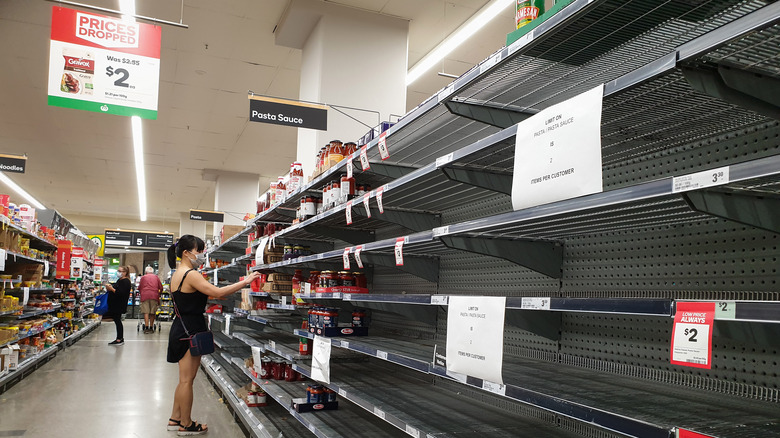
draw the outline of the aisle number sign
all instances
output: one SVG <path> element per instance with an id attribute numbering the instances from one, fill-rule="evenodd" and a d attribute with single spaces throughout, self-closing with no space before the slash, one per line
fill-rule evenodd
<path id="1" fill-rule="evenodd" d="M 126 116 L 137 116 L 148 119 L 157 119 L 160 62 L 161 28 L 157 26 L 125 20 L 54 6 L 52 17 L 48 83 L 48 105 Z"/>
<path id="2" fill-rule="evenodd" d="M 715 302 L 678 302 L 672 335 L 671 358 L 671 364 L 691 367 L 711 369 L 713 323 L 715 316 Z"/>

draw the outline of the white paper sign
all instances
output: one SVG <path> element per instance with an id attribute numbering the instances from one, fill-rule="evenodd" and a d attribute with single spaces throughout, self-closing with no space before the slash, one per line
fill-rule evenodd
<path id="1" fill-rule="evenodd" d="M 218 269 L 220 268 L 216 268 L 214 271 L 213 276 L 213 283 L 215 286 L 218 285 Z"/>
<path id="2" fill-rule="evenodd" d="M 448 309 L 446 354 L 448 371 L 467 375 L 498 383 L 503 383 L 502 370 L 506 297 L 482 297 L 450 296 Z"/>
<path id="3" fill-rule="evenodd" d="M 102 267 L 94 267 L 94 282 L 98 282 L 102 281 Z M 43 277 L 49 277 L 50 264 L 47 260 L 44 263 L 44 270 Z M 0 264 L 3 264 L 0 267 L 0 271 L 4 270 L 5 261 L 6 255 L 4 251 L 0 258 Z"/>
<path id="4" fill-rule="evenodd" d="M 330 364 L 329 364 L 332 346 L 329 338 L 321 336 L 315 335 L 312 358 L 311 374 L 311 378 L 318 381 L 326 383 L 330 383 Z"/>
<path id="5" fill-rule="evenodd" d="M 351 155 L 347 161 L 346 169 L 347 171 L 347 176 L 348 178 L 352 178 L 353 176 L 353 167 L 352 158 Z"/>
<path id="6" fill-rule="evenodd" d="M 7 258 L 7 253 L 5 249 L 0 249 L 0 271 L 5 271 L 5 265 Z M 44 262 L 45 268 L 45 269 L 48 268 L 48 262 L 46 262 L 45 264 Z M 45 276 L 49 274 L 47 272 Z"/>
<path id="7" fill-rule="evenodd" d="M 370 203 L 369 204 L 370 198 L 370 192 L 369 192 L 364 195 L 363 202 L 364 207 L 368 218 L 371 218 Z"/>
<path id="8" fill-rule="evenodd" d="M 523 297 L 521 301 L 521 309 L 532 310 L 550 310 L 550 297 Z"/>
<path id="9" fill-rule="evenodd" d="M 23 290 L 23 306 L 26 306 L 29 300 L 30 290 L 30 288 L 28 287 L 24 287 Z"/>
<path id="10" fill-rule="evenodd" d="M 603 84 L 591 90 L 546 109 L 518 124 L 517 130 L 512 193 L 513 209 L 517 210 L 602 191 L 602 168 L 600 127 L 602 110 Z"/>
<path id="11" fill-rule="evenodd" d="M 252 346 L 251 348 L 255 371 L 259 374 L 262 367 L 262 350 L 261 348 L 256 346 Z"/>
<path id="12" fill-rule="evenodd" d="M 362 245 L 355 247 L 354 257 L 358 267 L 361 269 L 365 268 L 364 267 L 360 255 L 363 250 L 363 245 Z"/>
<path id="13" fill-rule="evenodd" d="M 367 146 L 365 145 L 361 147 L 360 152 L 360 160 L 363 172 L 370 169 L 370 164 L 367 155 Z"/>
<path id="14" fill-rule="evenodd" d="M 730 175 L 728 166 L 719 168 L 673 178 L 673 183 L 672 192 L 676 193 L 698 189 L 720 185 L 729 183 Z"/>
<path id="15" fill-rule="evenodd" d="M 267 236 L 262 239 L 261 240 L 259 245 L 257 248 L 255 257 L 256 265 L 257 266 L 259 266 L 265 264 L 264 261 L 264 250 L 266 247 L 268 243 L 269 238 Z"/>
<path id="16" fill-rule="evenodd" d="M 350 259 L 349 255 L 351 251 L 351 247 L 348 247 L 344 249 L 343 257 L 343 264 L 344 270 L 349 270 L 351 269 L 350 264 Z"/>
<path id="17" fill-rule="evenodd" d="M 384 186 L 383 186 L 376 190 L 376 199 L 378 207 L 380 214 L 384 214 L 383 201 L 383 194 L 385 189 Z"/>
<path id="18" fill-rule="evenodd" d="M 225 324 L 223 329 L 223 333 L 228 336 L 230 336 L 230 332 L 231 320 L 232 319 L 231 315 L 227 314 L 226 316 L 225 314 Z"/>
<path id="19" fill-rule="evenodd" d="M 347 225 L 351 225 L 353 221 L 352 220 L 352 201 L 348 201 L 345 208 L 346 220 Z"/>
<path id="20" fill-rule="evenodd" d="M 381 158 L 383 161 L 389 158 L 390 156 L 387 146 L 386 139 L 387 133 L 383 132 L 380 136 L 378 140 L 378 147 L 380 154 Z"/>
<path id="21" fill-rule="evenodd" d="M 396 266 L 403 266 L 404 262 L 403 257 L 403 250 L 404 238 L 400 238 L 396 241 L 394 250 Z"/>

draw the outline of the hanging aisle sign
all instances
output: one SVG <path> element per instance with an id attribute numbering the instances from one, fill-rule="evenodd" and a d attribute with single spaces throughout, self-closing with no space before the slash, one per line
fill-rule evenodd
<path id="1" fill-rule="evenodd" d="M 713 323 L 715 316 L 715 302 L 677 302 L 672 336 L 671 359 L 672 364 L 691 367 L 711 369 Z"/>
<path id="2" fill-rule="evenodd" d="M 513 209 L 517 210 L 602 191 L 602 163 L 600 130 L 604 84 L 563 102 L 545 109 L 517 125 L 516 144 L 512 193 Z"/>
<path id="3" fill-rule="evenodd" d="M 327 130 L 327 106 L 319 104 L 310 103 L 278 98 L 253 95 L 249 95 L 250 103 L 249 120 L 255 122 L 274 124 L 302 128 L 309 128 L 319 130 Z"/>
<path id="4" fill-rule="evenodd" d="M 148 119 L 157 119 L 160 62 L 161 28 L 157 26 L 125 20 L 54 6 L 52 18 L 48 84 L 48 105 L 126 116 L 137 116 Z"/>
<path id="5" fill-rule="evenodd" d="M 12 155 L 4 154 L 0 154 L 0 171 L 5 172 L 21 173 L 25 173 L 27 158 L 26 156 Z"/>
<path id="6" fill-rule="evenodd" d="M 196 210 L 190 209 L 190 220 L 197 221 L 205 221 L 220 222 L 224 222 L 224 213 L 220 212 L 203 210 Z"/>
<path id="7" fill-rule="evenodd" d="M 71 270 L 70 270 L 72 242 L 67 240 L 58 240 L 57 244 L 56 263 L 57 261 L 56 274 L 56 279 L 70 279 Z"/>

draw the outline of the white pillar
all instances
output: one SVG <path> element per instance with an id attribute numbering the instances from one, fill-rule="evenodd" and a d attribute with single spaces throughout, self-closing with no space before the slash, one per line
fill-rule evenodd
<path id="1" fill-rule="evenodd" d="M 214 236 L 218 236 L 223 225 L 244 225 L 243 217 L 248 213 L 256 213 L 256 203 L 259 192 L 259 175 L 255 174 L 226 172 L 219 172 L 216 177 L 216 184 L 214 210 L 225 213 L 225 223 L 214 223 Z"/>
<path id="2" fill-rule="evenodd" d="M 405 113 L 408 39 L 408 21 L 339 5 L 313 0 L 292 0 L 275 33 L 276 45 L 302 49 L 300 100 L 378 111 L 379 114 L 350 110 L 341 110 L 371 126 L 390 119 L 390 115 L 401 115 Z M 356 141 L 370 129 L 333 109 L 328 109 L 328 131 L 318 131 L 300 128 L 298 134 L 297 160 L 303 163 L 305 175 L 312 175 L 317 151 L 331 140 Z"/>

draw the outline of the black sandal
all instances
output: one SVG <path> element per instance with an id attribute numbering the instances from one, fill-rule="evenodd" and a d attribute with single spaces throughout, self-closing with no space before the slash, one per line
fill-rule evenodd
<path id="1" fill-rule="evenodd" d="M 180 420 L 175 420 L 171 418 L 169 419 L 169 423 L 167 426 L 167 430 L 170 431 L 176 431 L 181 427 L 181 423 Z M 173 423 L 175 424 L 170 424 Z"/>
<path id="2" fill-rule="evenodd" d="M 199 435 L 204 434 L 208 432 L 208 428 L 204 429 L 202 424 L 193 421 L 189 426 L 185 427 L 182 425 L 179 429 L 177 435 L 180 436 L 188 436 Z"/>

